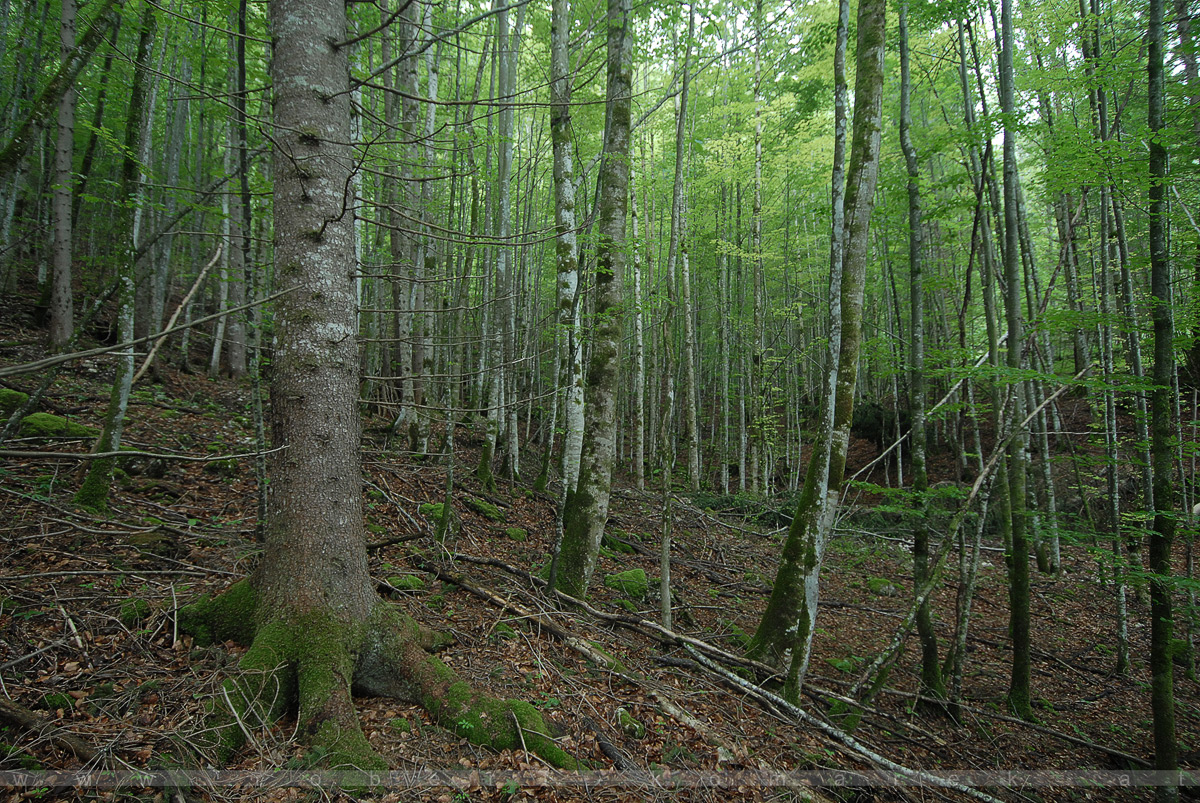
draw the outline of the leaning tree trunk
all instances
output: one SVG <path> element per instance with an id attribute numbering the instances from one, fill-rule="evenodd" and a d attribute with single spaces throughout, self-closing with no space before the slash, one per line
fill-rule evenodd
<path id="1" fill-rule="evenodd" d="M 575 763 L 546 737 L 544 720 L 528 703 L 497 700 L 477 693 L 421 648 L 428 640 L 413 621 L 379 599 L 368 571 L 362 504 L 353 216 L 347 211 L 352 203 L 349 71 L 345 49 L 330 45 L 346 38 L 345 5 L 339 0 L 271 0 L 270 15 L 274 45 L 275 251 L 277 283 L 286 293 L 277 310 L 273 369 L 271 478 L 264 554 L 256 574 L 217 597 L 181 609 L 180 625 L 202 640 L 235 640 L 249 644 L 238 677 L 226 681 L 223 700 L 234 709 L 216 718 L 209 732 L 223 761 L 245 739 L 244 734 L 279 716 L 294 702 L 298 709 L 298 729 L 330 765 L 378 769 L 384 762 L 365 739 L 353 706 L 351 688 L 419 703 L 460 736 L 501 749 L 527 747 L 560 767 Z"/>
<path id="2" fill-rule="evenodd" d="M 822 458 L 823 447 L 814 448 L 799 506 L 790 529 L 768 607 L 754 637 L 751 653 L 789 667 L 785 696 L 796 701 L 810 655 L 816 608 L 819 571 L 827 538 L 833 527 L 844 472 L 857 378 L 861 337 L 866 265 L 870 249 L 869 224 L 874 205 L 880 150 L 885 38 L 885 3 L 881 0 L 862 0 L 859 5 L 856 64 L 855 109 L 845 198 L 844 255 L 840 288 L 841 332 L 833 406 L 826 404 L 821 430 L 827 440 L 828 458 Z"/>
<path id="3" fill-rule="evenodd" d="M 607 120 L 600 177 L 600 202 L 596 251 L 595 314 L 591 357 L 587 375 L 585 410 L 586 424 L 581 459 L 581 471 L 576 491 L 568 495 L 564 511 L 564 535 L 553 569 L 557 588 L 579 598 L 585 594 L 596 565 L 607 516 L 615 449 L 616 399 L 620 374 L 619 353 L 623 318 L 621 311 L 628 197 L 632 71 L 632 41 L 629 0 L 608 0 L 607 81 Z"/>

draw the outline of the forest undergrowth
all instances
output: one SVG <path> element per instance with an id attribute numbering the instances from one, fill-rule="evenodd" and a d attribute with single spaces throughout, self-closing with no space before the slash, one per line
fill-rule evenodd
<path id="1" fill-rule="evenodd" d="M 858 753 L 703 666 L 676 634 L 739 656 L 765 606 L 781 543 L 783 503 L 677 492 L 673 533 L 674 632 L 656 630 L 660 490 L 634 491 L 628 473 L 619 473 L 599 568 L 585 609 L 565 607 L 545 594 L 540 580 L 554 539 L 555 498 L 532 490 L 532 476 L 483 492 L 473 478 L 483 425 L 458 427 L 453 505 L 457 531 L 440 543 L 434 536 L 445 496 L 447 461 L 407 456 L 380 418 L 366 420 L 364 475 L 372 575 L 384 595 L 421 623 L 454 637 L 439 655 L 455 672 L 497 696 L 525 699 L 546 714 L 561 747 L 594 768 L 588 788 L 552 772 L 524 750 L 489 753 L 435 726 L 422 707 L 376 698 L 355 701 L 372 747 L 413 780 L 408 787 L 351 792 L 246 782 L 182 788 L 67 789 L 3 787 L 4 799 L 161 800 L 710 800 L 966 800 L 957 792 L 918 786 L 834 787 L 832 777 L 796 773 L 874 769 Z M 135 386 L 123 445 L 145 451 L 217 460 L 126 459 L 106 517 L 82 513 L 71 501 L 85 467 L 83 460 L 5 456 L 0 463 L 0 682 L 0 772 L 87 769 L 168 771 L 207 764 L 192 748 L 242 649 L 231 643 L 201 646 L 177 630 L 175 609 L 250 572 L 255 562 L 257 502 L 253 460 L 224 458 L 254 451 L 249 385 L 161 367 L 158 382 Z M 1007 588 L 997 534 L 987 535 L 972 616 L 960 719 L 914 712 L 920 657 L 912 637 L 872 707 L 853 718 L 836 702 L 889 637 L 908 607 L 912 570 L 904 529 L 880 494 L 858 488 L 828 553 L 815 649 L 802 707 L 896 763 L 936 773 L 963 771 L 1140 769 L 1152 757 L 1148 606 L 1140 592 L 1130 600 L 1132 670 L 1117 677 L 1114 591 L 1091 535 L 1064 541 L 1062 576 L 1034 575 L 1033 587 L 1034 675 L 1039 727 L 1018 723 L 1005 710 L 1009 668 Z M 102 358 L 69 365 L 38 408 L 90 428 L 102 418 L 109 391 L 110 365 Z M 321 758 L 303 753 L 286 722 L 252 734 L 231 771 L 311 770 Z M 41 336 L 27 307 L 10 297 L 0 317 L 0 364 L 12 365 L 42 356 Z M 1181 664 L 1175 677 L 1182 765 L 1196 768 L 1200 754 L 1200 689 Z M 1031 787 L 983 789 L 1001 800 L 1146 800 L 1147 789 Z M 85 452 L 87 438 L 38 435 L 11 440 L 6 450 Z M 951 567 L 933 605 L 943 650 L 952 635 L 956 575 Z M 1078 451 L 1089 450 L 1086 403 L 1065 407 Z M 854 439 L 848 475 L 877 456 L 875 444 Z M 35 378 L 17 376 L 2 387 L 28 392 Z M 754 668 L 729 662 L 729 668 L 753 679 Z M 1183 572 L 1184 538 L 1176 556 Z"/>

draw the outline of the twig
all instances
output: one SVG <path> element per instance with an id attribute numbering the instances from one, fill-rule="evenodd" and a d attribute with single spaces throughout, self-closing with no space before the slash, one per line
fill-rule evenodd
<path id="1" fill-rule="evenodd" d="M 434 574 L 440 579 L 453 584 L 500 607 L 530 620 L 570 648 L 598 666 L 606 668 L 622 680 L 645 690 L 666 714 L 698 734 L 714 747 L 726 749 L 738 754 L 739 749 L 731 748 L 710 729 L 671 700 L 648 684 L 645 678 L 630 672 L 623 667 L 617 668 L 612 657 L 603 654 L 586 641 L 555 622 L 548 615 L 527 610 L 519 605 L 475 584 L 459 575 L 447 572 L 421 561 L 421 568 Z"/>
<path id="2" fill-rule="evenodd" d="M 213 257 L 209 262 L 200 272 L 191 288 L 177 307 L 166 326 L 167 330 L 173 329 L 180 314 L 189 303 L 201 285 L 209 270 L 218 262 L 223 250 L 223 246 L 219 241 Z M 136 384 L 145 373 L 156 356 L 161 346 L 165 341 L 165 337 L 160 337 L 155 342 L 141 366 L 132 379 L 130 384 Z"/>
<path id="3" fill-rule="evenodd" d="M 21 656 L 12 660 L 0 666 L 0 671 L 3 671 L 52 649 L 69 643 L 69 639 L 61 639 L 50 643 L 26 655 Z"/>
<path id="4" fill-rule="evenodd" d="M 19 459 L 46 459 L 55 458 L 85 460 L 112 458 L 144 457 L 157 459 L 207 463 L 217 461 L 249 458 L 269 454 L 283 450 L 287 446 L 280 446 L 266 451 L 212 456 L 195 456 L 134 450 L 124 450 L 108 452 L 82 453 L 74 453 L 30 451 L 0 450 L 0 457 Z"/>
<path id="5" fill-rule="evenodd" d="M 140 570 L 133 569 L 124 571 L 114 570 L 84 570 L 45 572 L 17 575 L 8 575 L 1 577 L 0 581 L 35 579 L 51 577 L 99 576 L 125 576 L 134 577 L 156 575 L 171 575 L 204 577 L 208 573 L 199 571 L 173 570 Z"/>

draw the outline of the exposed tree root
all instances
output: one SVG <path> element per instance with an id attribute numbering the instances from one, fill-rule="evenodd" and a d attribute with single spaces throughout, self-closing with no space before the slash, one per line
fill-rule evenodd
<path id="1" fill-rule="evenodd" d="M 428 651 L 438 645 L 440 638 L 381 600 L 364 623 L 346 623 L 329 610 L 268 619 L 257 626 L 259 599 L 250 581 L 241 581 L 222 594 L 179 609 L 179 627 L 202 643 L 230 640 L 250 646 L 238 665 L 242 672 L 224 681 L 221 700 L 213 701 L 212 749 L 223 763 L 256 732 L 290 711 L 297 713 L 299 733 L 325 765 L 367 769 L 385 769 L 385 761 L 366 741 L 354 707 L 351 689 L 370 695 L 386 696 L 422 705 L 439 724 L 473 743 L 498 749 L 527 749 L 557 768 L 579 768 L 583 764 L 559 748 L 548 734 L 542 715 L 526 701 L 496 699 L 474 689 Z"/>

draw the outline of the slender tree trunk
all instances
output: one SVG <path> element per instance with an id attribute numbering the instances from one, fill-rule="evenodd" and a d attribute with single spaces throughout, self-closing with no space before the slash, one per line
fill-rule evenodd
<path id="1" fill-rule="evenodd" d="M 1015 713 L 1023 719 L 1032 719 L 1030 687 L 1030 591 L 1026 504 L 1026 433 L 1016 432 L 1008 445 L 1008 485 L 1012 523 L 1012 535 L 1009 560 L 1010 632 L 1013 644 L 1013 656 L 1009 695 L 1009 701 Z M 1007 367 L 1015 377 L 1021 370 L 1024 344 L 1017 192 L 1017 173 L 1015 132 L 1010 125 L 1014 117 L 1012 0 L 1002 0 L 1001 9 L 1000 101 L 1004 122 L 1003 158 L 1004 194 L 1006 309 L 1008 334 Z M 1014 422 L 1019 426 L 1024 417 L 1025 397 L 1019 382 L 1013 382 L 1012 409 Z"/>
<path id="2" fill-rule="evenodd" d="M 923 257 L 920 174 L 917 154 L 911 138 L 911 86 L 907 21 L 908 1 L 901 0 L 899 15 L 899 46 L 901 73 L 900 106 L 900 143 L 904 154 L 908 179 L 907 183 L 909 231 L 910 299 L 911 344 L 909 349 L 911 434 L 910 449 L 912 472 L 914 546 L 914 589 L 920 589 L 929 578 L 928 476 L 926 466 L 925 375 Z M 917 611 L 917 629 L 920 637 L 922 658 L 922 694 L 941 698 L 945 693 L 939 662 L 937 638 L 932 619 L 930 602 L 926 599 Z"/>
<path id="3" fill-rule="evenodd" d="M 607 119 L 599 181 L 600 199 L 596 259 L 595 308 L 592 353 L 587 376 L 585 410 L 586 420 L 580 477 L 576 491 L 568 496 L 564 513 L 564 533 L 562 546 L 557 558 L 557 587 L 571 595 L 583 597 L 594 571 L 607 516 L 615 448 L 616 400 L 619 377 L 619 347 L 622 329 L 622 285 L 626 254 L 626 217 L 628 200 L 632 75 L 632 37 L 629 0 L 607 0 Z"/>
<path id="4" fill-rule="evenodd" d="M 827 406 L 820 436 L 829 442 L 814 449 L 803 493 L 787 539 L 771 598 L 752 645 L 751 653 L 789 667 L 785 696 L 796 701 L 810 655 L 817 600 L 819 572 L 825 545 L 835 519 L 843 477 L 858 373 L 866 266 L 870 249 L 869 226 L 874 204 L 879 158 L 883 90 L 886 4 L 880 0 L 862 0 L 858 9 L 855 102 L 852 142 L 846 181 L 844 238 L 845 250 L 840 289 L 841 334 L 832 410 Z"/>
<path id="5" fill-rule="evenodd" d="M 54 244 L 53 267 L 50 297 L 50 344 L 55 350 L 69 343 L 74 327 L 72 276 L 73 240 L 72 235 L 72 198 L 76 92 L 70 87 L 59 102 L 54 168 L 55 172 L 53 204 L 54 231 L 53 238 Z M 63 59 L 68 58 L 75 44 L 75 0 L 61 0 L 60 36 Z"/>
<path id="6" fill-rule="evenodd" d="M 120 342 L 132 341 L 134 334 L 134 276 L 138 239 L 138 211 L 144 201 L 137 156 L 142 153 L 149 107 L 149 78 L 151 54 L 157 27 L 154 6 L 147 5 L 142 18 L 125 138 L 125 156 L 122 167 L 122 191 L 131 203 L 122 211 L 117 241 L 125 246 L 119 263 L 118 288 L 118 338 Z M 98 454 L 119 450 L 134 368 L 134 353 L 131 347 L 119 353 L 108 407 L 102 433 L 94 449 Z M 75 496 L 76 503 L 90 510 L 101 511 L 106 509 L 115 462 L 114 458 L 101 458 L 91 462 L 87 476 Z"/>
<path id="7" fill-rule="evenodd" d="M 576 231 L 576 181 L 574 173 L 569 52 L 570 0 L 554 0 L 551 34 L 551 129 L 555 190 L 558 319 L 558 383 L 565 391 L 563 402 L 565 427 L 563 463 L 564 493 L 575 488 L 578 479 L 583 435 L 584 409 L 578 245 Z"/>
<path id="8" fill-rule="evenodd" d="M 630 172 L 630 189 L 632 276 L 634 331 L 634 360 L 633 399 L 635 423 L 634 467 L 636 488 L 641 491 L 645 489 L 645 456 L 646 436 L 645 391 L 646 369 L 642 283 L 642 253 L 639 235 L 639 218 L 635 185 L 635 171 Z"/>
<path id="9" fill-rule="evenodd" d="M 1151 315 L 1154 327 L 1154 387 L 1151 399 L 1151 426 L 1155 503 L 1153 529 L 1149 537 L 1149 555 L 1151 612 L 1151 691 L 1156 769 L 1169 771 L 1178 768 L 1171 645 L 1173 627 L 1171 549 L 1175 528 L 1172 450 L 1171 399 L 1174 369 L 1171 273 L 1166 239 L 1167 221 L 1167 154 L 1161 133 L 1164 128 L 1164 67 L 1163 0 L 1150 0 L 1148 36 L 1148 120 L 1150 131 L 1149 243 L 1151 270 Z M 1162 803 L 1179 800 L 1178 786 L 1159 786 L 1155 797 Z"/>

